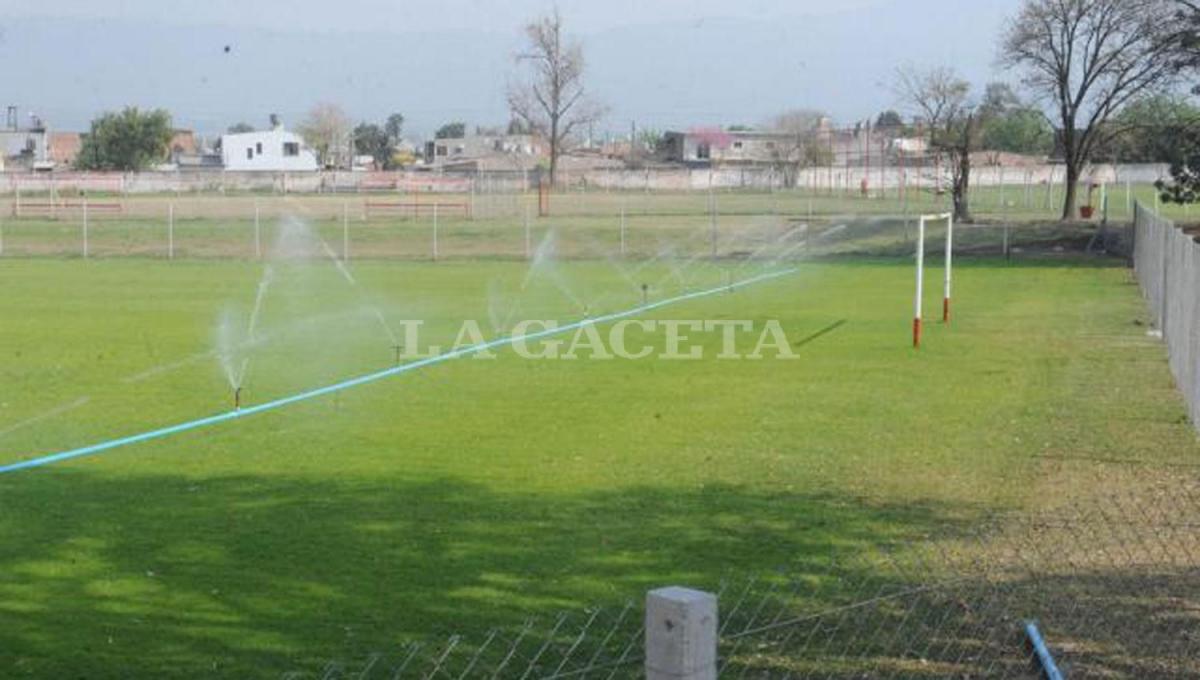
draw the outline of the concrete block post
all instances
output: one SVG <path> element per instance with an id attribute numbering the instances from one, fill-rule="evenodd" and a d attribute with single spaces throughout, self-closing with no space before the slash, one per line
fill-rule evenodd
<path id="1" fill-rule="evenodd" d="M 711 593 L 680 587 L 668 587 L 647 592 L 645 626 L 645 670 L 647 680 L 714 680 L 717 676 L 717 597 Z"/>

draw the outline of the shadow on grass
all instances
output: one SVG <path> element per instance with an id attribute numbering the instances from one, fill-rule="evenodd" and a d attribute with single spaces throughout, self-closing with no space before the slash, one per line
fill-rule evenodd
<path id="1" fill-rule="evenodd" d="M 247 476 L 198 480 L 172 476 L 102 477 L 76 470 L 14 476 L 0 482 L 0 675 L 20 677 L 259 677 L 392 648 L 408 637 L 480 632 L 570 608 L 640 597 L 645 588 L 671 583 L 708 583 L 730 573 L 751 573 L 783 564 L 817 566 L 836 549 L 841 554 L 909 541 L 944 523 L 951 509 L 925 506 L 869 506 L 833 496 L 755 493 L 725 486 L 694 489 L 642 487 L 582 494 L 506 494 L 456 480 L 311 481 Z"/>

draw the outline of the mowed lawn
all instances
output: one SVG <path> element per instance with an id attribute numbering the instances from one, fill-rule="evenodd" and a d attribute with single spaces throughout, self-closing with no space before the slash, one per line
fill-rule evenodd
<path id="1" fill-rule="evenodd" d="M 930 320 L 923 349 L 910 348 L 912 268 L 910 260 L 802 262 L 794 275 L 658 310 L 645 318 L 778 320 L 793 343 L 794 359 L 719 360 L 720 333 L 694 334 L 707 354 L 703 360 L 530 360 L 501 350 L 494 359 L 462 359 L 225 424 L 0 478 L 0 677 L 268 677 L 390 649 L 414 637 L 480 633 L 565 609 L 638 598 L 646 587 L 674 583 L 706 585 L 848 551 L 873 550 L 952 530 L 989 512 L 1051 503 L 1064 489 L 1090 493 L 1097 479 L 1069 461 L 1195 462 L 1198 449 L 1156 340 L 1146 337 L 1144 306 L 1128 271 L 1107 260 L 1003 262 L 964 259 L 957 271 L 955 319 L 949 328 Z M 533 274 L 515 262 L 354 263 L 354 286 L 328 262 L 276 263 L 265 285 L 263 265 L 245 261 L 0 260 L 0 464 L 229 410 L 232 390 L 213 348 L 233 337 L 246 403 L 256 403 L 391 365 L 395 344 L 374 311 L 395 331 L 401 319 L 425 320 L 422 342 L 451 344 L 461 318 L 477 319 L 487 335 L 519 318 L 570 319 L 638 304 L 643 280 L 658 297 L 756 273 L 755 267 L 636 265 L 543 262 Z M 926 311 L 940 313 L 940 269 L 929 270 Z M 254 339 L 246 331 L 258 288 L 265 290 Z M 756 332 L 738 335 L 739 348 L 752 349 Z M 637 338 L 662 345 L 662 334 Z"/>

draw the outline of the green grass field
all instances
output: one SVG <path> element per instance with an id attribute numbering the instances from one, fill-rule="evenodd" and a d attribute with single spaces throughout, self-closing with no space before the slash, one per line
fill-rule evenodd
<path id="1" fill-rule="evenodd" d="M 640 597 L 643 588 L 675 582 L 704 583 L 827 558 L 831 551 L 869 551 L 951 531 L 993 511 L 1062 502 L 1061 493 L 1098 494 L 1117 479 L 1094 475 L 1089 461 L 1194 462 L 1198 447 L 1168 373 L 1161 344 L 1145 336 L 1146 311 L 1129 272 L 1111 259 L 1074 257 L 1020 261 L 963 258 L 958 267 L 953 325 L 930 323 L 922 351 L 909 347 L 912 268 L 909 258 L 801 260 L 794 275 L 647 313 L 657 319 L 779 319 L 793 346 L 795 359 L 718 360 L 719 335 L 701 334 L 705 360 L 530 360 L 501 350 L 494 359 L 462 359 L 225 424 L 0 478 L 0 677 L 264 677 L 384 650 L 413 637 L 477 633 L 567 608 Z M 0 259 L 0 464 L 229 410 L 232 391 L 216 351 L 223 326 L 246 328 L 265 265 L 231 259 L 124 259 Z M 433 263 L 380 260 L 352 261 L 353 286 L 326 260 L 273 263 L 255 342 L 238 344 L 233 363 L 245 362 L 244 399 L 253 404 L 391 365 L 394 344 L 378 320 L 424 319 L 423 341 L 448 346 L 462 318 L 478 319 L 487 334 L 511 318 L 568 319 L 637 305 L 643 280 L 661 297 L 761 271 L 759 263 L 610 262 L 603 260 L 542 262 L 531 276 L 525 262 L 480 259 Z M 926 313 L 936 315 L 941 270 L 928 270 Z"/>

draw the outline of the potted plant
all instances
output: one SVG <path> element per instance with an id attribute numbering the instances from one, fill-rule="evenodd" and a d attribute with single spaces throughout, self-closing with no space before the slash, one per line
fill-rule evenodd
<path id="1" fill-rule="evenodd" d="M 1097 185 L 1093 182 L 1088 185 L 1087 199 L 1086 203 L 1079 207 L 1081 219 L 1091 219 L 1094 213 L 1094 207 L 1092 204 L 1092 198 Z"/>

